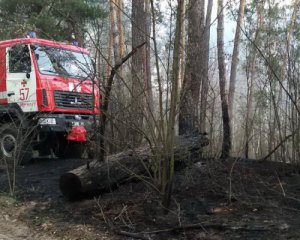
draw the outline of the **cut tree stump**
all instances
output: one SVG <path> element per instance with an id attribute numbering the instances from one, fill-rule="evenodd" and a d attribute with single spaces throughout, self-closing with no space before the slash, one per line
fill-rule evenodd
<path id="1" fill-rule="evenodd" d="M 104 192 L 110 191 L 116 188 L 121 184 L 134 179 L 138 179 L 143 176 L 148 175 L 151 168 L 151 162 L 156 160 L 155 159 L 150 147 L 143 147 L 133 150 L 131 150 L 108 156 L 104 162 L 100 162 L 95 160 L 60 176 L 59 185 L 62 194 L 69 200 L 76 200 L 96 196 Z M 205 134 L 196 134 L 194 135 L 189 135 L 181 136 L 176 139 L 175 147 L 174 151 L 175 155 L 175 168 L 180 169 L 199 160 L 199 154 L 202 148 L 210 143 L 209 142 Z"/>

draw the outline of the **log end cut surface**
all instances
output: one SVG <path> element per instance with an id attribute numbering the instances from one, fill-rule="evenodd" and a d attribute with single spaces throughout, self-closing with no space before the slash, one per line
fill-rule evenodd
<path id="1" fill-rule="evenodd" d="M 62 175 L 61 176 L 59 182 L 59 186 L 62 193 L 68 200 L 76 200 L 81 196 L 82 190 L 82 185 L 80 180 L 79 177 L 72 173 L 69 172 Z"/>

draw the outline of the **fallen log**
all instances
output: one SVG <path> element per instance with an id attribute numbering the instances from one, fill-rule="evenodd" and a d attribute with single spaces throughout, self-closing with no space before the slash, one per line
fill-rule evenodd
<path id="1" fill-rule="evenodd" d="M 102 162 L 95 160 L 91 162 L 62 175 L 61 176 L 59 182 L 59 186 L 62 193 L 68 200 L 75 200 L 92 197 L 112 190 L 118 187 L 119 185 L 132 179 L 138 179 L 140 176 L 149 174 L 149 170 L 151 169 L 151 161 L 155 161 L 150 147 L 142 147 L 137 149 L 123 152 L 109 156 Z M 209 142 L 205 134 L 197 134 L 193 135 L 188 135 L 177 137 L 174 150 L 175 156 L 175 168 L 182 168 L 191 163 L 198 161 L 202 147 L 206 146 Z"/>

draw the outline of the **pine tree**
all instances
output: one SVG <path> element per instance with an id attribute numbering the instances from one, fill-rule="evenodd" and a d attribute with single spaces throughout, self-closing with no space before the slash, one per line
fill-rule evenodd
<path id="1" fill-rule="evenodd" d="M 85 36 L 86 28 L 88 22 L 96 19 L 106 17 L 106 14 L 100 5 L 96 0 L 80 1 L 82 0 L 61 0 L 57 1 L 53 0 L 25 0 L 21 1 L 15 0 L 1 0 L 0 3 L 0 39 L 6 39 L 20 37 L 24 37 L 28 31 L 36 31 L 39 37 L 61 41 L 71 41 L 75 40 L 79 42 L 79 45 L 83 45 Z"/>

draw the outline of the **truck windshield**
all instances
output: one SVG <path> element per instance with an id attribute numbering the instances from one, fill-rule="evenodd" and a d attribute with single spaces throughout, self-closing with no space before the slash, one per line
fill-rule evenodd
<path id="1" fill-rule="evenodd" d="M 35 46 L 33 47 L 39 70 L 42 74 L 63 76 L 84 79 L 90 79 L 92 71 L 92 64 L 89 55 L 83 53 L 70 51 L 64 49 L 45 46 Z"/>

